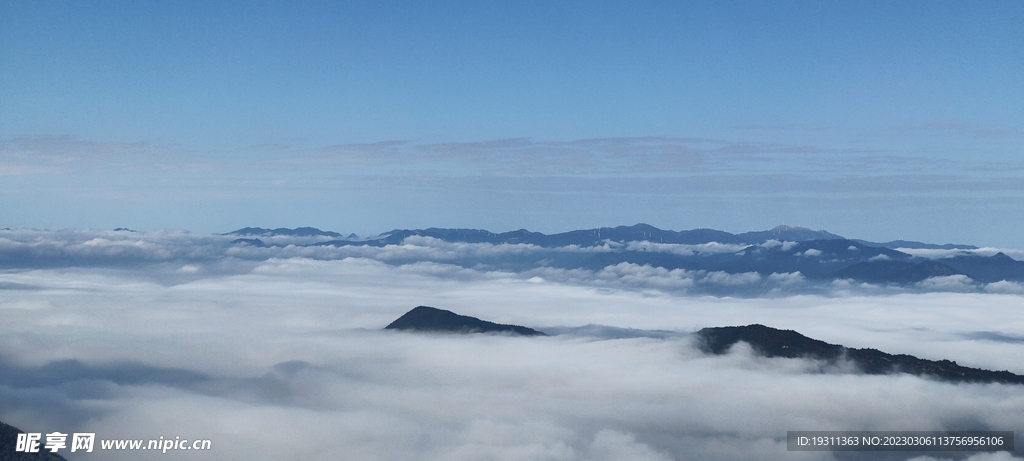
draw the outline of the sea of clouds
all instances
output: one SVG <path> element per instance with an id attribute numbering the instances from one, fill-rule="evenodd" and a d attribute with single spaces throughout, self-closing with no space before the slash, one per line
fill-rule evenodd
<path id="1" fill-rule="evenodd" d="M 797 274 L 697 274 L 631 265 L 610 266 L 600 270 L 564 269 L 495 270 L 492 263 L 466 264 L 470 257 L 492 261 L 511 253 L 551 256 L 527 245 L 492 246 L 419 240 L 389 247 L 231 246 L 229 237 L 176 232 L 8 231 L 0 233 L 0 420 L 32 432 L 95 432 L 100 439 L 209 438 L 212 451 L 66 453 L 68 459 L 290 460 L 295 459 L 426 460 L 784 460 L 881 459 L 873 453 L 786 452 L 787 430 L 1011 430 L 1024 434 L 1024 387 L 994 384 L 952 384 L 906 375 L 868 376 L 806 360 L 758 357 L 742 343 L 722 357 L 700 353 L 691 333 L 703 327 L 763 323 L 834 343 L 1024 374 L 1024 296 L 1015 292 L 893 290 L 837 284 L 831 291 L 806 294 L 795 288 L 760 297 L 709 296 L 687 287 L 771 282 L 790 288 L 804 283 Z M 558 334 L 546 337 L 416 334 L 380 329 L 416 305 L 429 305 L 497 322 L 519 324 Z M 1021 449 L 1015 454 L 942 453 L 919 459 L 1022 460 Z M 566 248 L 565 253 L 606 250 Z M 892 459 L 909 459 L 921 454 L 893 455 Z"/>

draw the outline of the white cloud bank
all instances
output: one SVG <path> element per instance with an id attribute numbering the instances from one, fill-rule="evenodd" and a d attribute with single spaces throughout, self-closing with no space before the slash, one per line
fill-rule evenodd
<path id="1" fill-rule="evenodd" d="M 935 260 L 939 260 L 961 256 L 972 256 L 991 257 L 1001 252 L 1019 261 L 1024 259 L 1024 251 L 1016 249 L 986 247 L 974 249 L 927 249 L 897 248 L 896 250 L 913 256 Z"/>
<path id="2" fill-rule="evenodd" d="M 1019 386 L 943 383 L 911 376 L 865 376 L 840 372 L 812 373 L 816 365 L 799 360 L 758 358 L 742 345 L 726 356 L 706 356 L 687 337 L 606 339 L 568 335 L 538 338 L 426 335 L 379 331 L 383 326 L 417 304 L 431 305 L 498 322 L 540 327 L 596 325 L 689 332 L 702 327 L 759 323 L 793 330 L 830 342 L 1023 373 L 1024 338 L 1024 297 L 1014 294 L 938 293 L 840 297 L 799 296 L 753 299 L 684 296 L 655 286 L 720 277 L 630 265 L 607 268 L 582 285 L 553 276 L 481 271 L 436 263 L 391 265 L 365 257 L 330 261 L 291 257 L 260 262 L 251 270 L 228 274 L 194 273 L 192 279 L 169 284 L 123 271 L 64 268 L 0 271 L 0 322 L 0 420 L 34 431 L 90 431 L 102 438 L 210 438 L 213 452 L 107 452 L 68 459 L 147 459 L 576 460 L 834 460 L 831 454 L 785 452 L 786 430 L 919 430 L 964 429 L 1023 430 L 1024 395 Z M 736 283 L 753 282 L 753 275 L 727 274 Z M 653 289 L 625 289 L 631 283 L 645 283 Z M 800 279 L 795 275 L 777 275 L 780 283 Z M 999 454 L 975 459 L 1012 459 Z M 596 284 L 606 276 L 615 283 Z"/>

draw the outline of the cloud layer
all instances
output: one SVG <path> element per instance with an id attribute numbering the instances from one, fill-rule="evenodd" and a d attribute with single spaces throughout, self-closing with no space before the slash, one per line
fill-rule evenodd
<path id="1" fill-rule="evenodd" d="M 582 276 L 478 270 L 440 262 L 390 263 L 370 257 L 237 259 L 182 251 L 165 253 L 126 243 L 128 259 L 159 254 L 157 269 L 65 267 L 7 269 L 0 274 L 0 367 L 0 420 L 34 431 L 90 431 L 102 438 L 211 438 L 214 451 L 160 454 L 160 459 L 464 459 L 597 460 L 836 459 L 828 453 L 786 453 L 786 430 L 920 430 L 965 429 L 1023 430 L 1024 394 L 1014 386 L 942 383 L 911 376 L 864 376 L 802 360 L 759 358 L 742 344 L 725 356 L 707 356 L 696 349 L 688 333 L 702 327 L 756 323 L 791 329 L 829 342 L 935 359 L 952 359 L 963 365 L 1024 373 L 1018 358 L 1024 355 L 1024 299 L 1018 294 L 944 293 L 886 293 L 843 297 L 807 295 L 755 298 L 695 296 L 661 286 L 685 283 L 753 283 L 754 274 L 691 274 L 620 265 Z M 542 338 L 425 335 L 379 331 L 390 321 L 420 303 L 504 323 L 515 323 L 565 334 Z M 119 245 L 86 244 L 96 236 L 81 236 L 68 245 L 86 252 Z M 103 452 L 103 459 L 146 459 L 150 452 Z M 793 283 L 794 275 L 775 275 L 776 283 Z"/>
<path id="2" fill-rule="evenodd" d="M 593 287 L 638 290 L 650 289 L 679 294 L 729 296 L 782 296 L 800 294 L 838 295 L 934 292 L 1019 293 L 1022 289 L 1019 282 L 1001 280 L 982 282 L 963 276 L 932 277 L 915 284 L 879 285 L 840 280 L 828 283 L 792 268 L 758 273 L 749 268 L 730 272 L 714 269 L 675 269 L 680 263 L 687 267 L 715 267 L 714 258 L 745 251 L 790 250 L 798 243 L 772 240 L 753 246 L 712 242 L 698 245 L 657 243 L 648 241 L 606 242 L 598 246 L 543 247 L 531 244 L 450 242 L 431 237 L 412 235 L 398 243 L 380 246 L 339 244 L 330 236 L 263 236 L 259 242 L 238 240 L 235 236 L 170 231 L 138 232 L 123 230 L 112 231 L 0 229 L 0 268 L 15 270 L 67 267 L 92 268 L 115 271 L 131 270 L 132 275 L 161 283 L 180 283 L 217 275 L 246 274 L 265 262 L 288 260 L 333 261 L 354 258 L 380 262 L 413 270 L 470 278 L 507 278 L 564 283 Z M 918 257 L 937 260 L 962 255 L 992 256 L 1000 251 L 1013 257 L 1024 257 L 1020 250 L 985 248 L 974 250 L 904 250 Z M 823 258 L 822 251 L 812 248 L 794 255 L 802 259 Z M 614 253 L 634 255 L 624 259 L 600 258 Z M 665 263 L 668 269 L 651 265 Z"/>

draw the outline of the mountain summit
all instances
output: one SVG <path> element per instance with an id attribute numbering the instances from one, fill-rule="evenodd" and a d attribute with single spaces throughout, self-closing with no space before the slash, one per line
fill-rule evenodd
<path id="1" fill-rule="evenodd" d="M 833 363 L 844 358 L 854 363 L 865 374 L 877 374 L 906 373 L 919 376 L 931 376 L 944 381 L 957 382 L 1024 384 L 1024 376 L 1005 371 L 994 371 L 965 367 L 949 360 L 927 360 L 904 354 L 890 354 L 874 349 L 849 348 L 810 338 L 791 330 L 781 330 L 758 324 L 754 325 L 705 328 L 697 332 L 703 350 L 716 354 L 723 354 L 738 341 L 746 342 L 759 354 L 767 357 L 806 358 L 821 360 Z"/>
<path id="2" fill-rule="evenodd" d="M 544 333 L 523 326 L 499 324 L 468 316 L 460 315 L 450 311 L 426 306 L 418 306 L 389 324 L 385 329 L 407 330 L 454 333 L 499 333 L 528 336 L 544 336 Z"/>
<path id="3" fill-rule="evenodd" d="M 0 461 L 67 461 L 64 457 L 50 451 L 44 448 L 46 441 L 45 437 L 39 441 L 39 451 L 32 453 L 16 452 L 17 440 L 18 434 L 25 432 L 15 427 L 0 421 Z M 70 440 L 68 444 L 70 447 Z"/>

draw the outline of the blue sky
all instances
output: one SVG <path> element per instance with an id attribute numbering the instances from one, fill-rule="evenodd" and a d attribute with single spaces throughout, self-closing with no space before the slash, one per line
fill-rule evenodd
<path id="1" fill-rule="evenodd" d="M 412 227 L 474 227 L 500 231 L 523 227 L 548 232 L 643 222 L 670 229 L 710 227 L 739 232 L 789 223 L 873 240 L 910 239 L 1023 247 L 1024 207 L 1024 4 L 1015 2 L 350 2 L 0 2 L 0 227 L 170 228 L 219 233 L 245 226 L 309 226 L 366 234 Z"/>

